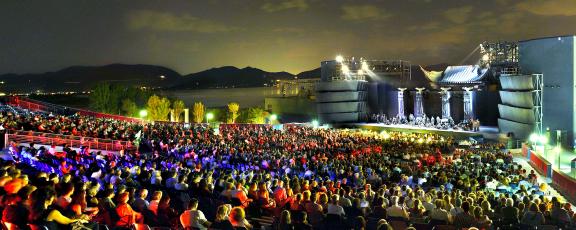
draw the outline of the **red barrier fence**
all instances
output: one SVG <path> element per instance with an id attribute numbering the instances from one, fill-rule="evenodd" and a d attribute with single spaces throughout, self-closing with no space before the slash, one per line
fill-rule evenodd
<path id="1" fill-rule="evenodd" d="M 550 162 L 549 162 L 545 159 L 534 151 L 530 149 L 529 163 L 541 174 L 542 174 L 547 177 L 551 177 L 552 175 L 552 166 Z"/>
<path id="2" fill-rule="evenodd" d="M 31 143 L 43 145 L 56 146 L 60 146 L 67 144 L 71 147 L 75 148 L 86 147 L 96 150 L 114 151 L 127 150 L 132 150 L 136 148 L 130 141 L 123 141 L 107 139 L 96 138 L 76 136 L 45 133 L 26 131 L 17 131 L 6 134 L 5 144 L 8 145 L 11 140 L 17 143 Z"/>
<path id="3" fill-rule="evenodd" d="M 25 100 L 21 100 L 21 99 L 22 98 L 14 96 L 16 97 L 10 97 L 8 101 L 8 104 L 14 106 L 20 107 L 26 109 L 34 111 L 46 111 L 48 110 L 46 106 L 41 104 Z"/>
<path id="4" fill-rule="evenodd" d="M 35 111 L 54 112 L 59 114 L 66 113 L 76 113 L 80 115 L 87 116 L 91 116 L 99 118 L 105 118 L 125 121 L 134 122 L 141 122 L 141 119 L 123 116 L 103 113 L 96 112 L 88 110 L 67 107 L 63 106 L 40 101 L 34 100 L 29 98 L 14 96 L 9 98 L 8 104 L 30 110 Z"/>
<path id="5" fill-rule="evenodd" d="M 553 174 L 552 179 L 553 182 L 559 190 L 561 190 L 562 194 L 572 200 L 576 200 L 576 179 L 575 179 L 564 173 L 556 170 L 553 170 Z"/>

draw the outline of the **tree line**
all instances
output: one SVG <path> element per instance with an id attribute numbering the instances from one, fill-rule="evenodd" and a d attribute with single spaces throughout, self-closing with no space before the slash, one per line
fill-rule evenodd
<path id="1" fill-rule="evenodd" d="M 157 95 L 150 91 L 131 86 L 126 86 L 121 84 L 101 83 L 95 86 L 90 96 L 90 109 L 104 113 L 128 116 L 129 117 L 140 117 L 145 114 L 139 114 L 142 110 L 146 111 L 144 119 L 155 121 L 168 121 L 172 120 L 178 122 L 184 121 L 184 110 L 189 107 L 182 100 L 176 99 L 171 99 L 167 97 Z M 260 124 L 265 123 L 270 113 L 259 107 L 241 108 L 239 104 L 235 102 L 231 102 L 224 108 L 205 108 L 204 102 L 195 102 L 190 109 L 190 121 L 195 123 L 212 122 L 239 123 L 255 123 Z M 208 121 L 207 117 L 208 113 L 212 116 Z"/>

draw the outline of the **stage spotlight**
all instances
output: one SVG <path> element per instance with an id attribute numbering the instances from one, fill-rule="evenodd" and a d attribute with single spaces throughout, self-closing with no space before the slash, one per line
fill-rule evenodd
<path id="1" fill-rule="evenodd" d="M 537 142 L 539 138 L 538 135 L 539 134 L 534 133 L 532 134 L 531 134 L 529 138 L 530 142 L 534 142 L 533 143 Z"/>
<path id="2" fill-rule="evenodd" d="M 482 57 L 482 60 L 486 62 L 489 61 L 490 58 L 488 54 L 484 54 Z"/>
<path id="3" fill-rule="evenodd" d="M 340 63 L 342 63 L 344 60 L 343 56 L 339 55 L 337 56 L 336 56 L 335 60 Z"/>
<path id="4" fill-rule="evenodd" d="M 270 120 L 273 121 L 277 120 L 277 115 L 276 114 L 272 114 L 270 117 Z"/>
<path id="5" fill-rule="evenodd" d="M 343 73 L 347 74 L 348 72 L 349 74 L 349 69 L 347 65 L 342 65 L 341 69 Z"/>
<path id="6" fill-rule="evenodd" d="M 362 70 L 358 70 L 357 74 L 360 75 L 364 75 L 364 71 Z"/>
<path id="7" fill-rule="evenodd" d="M 139 115 L 141 118 L 145 118 L 148 114 L 147 110 L 140 110 Z"/>
<path id="8" fill-rule="evenodd" d="M 539 138 L 539 142 L 544 145 L 548 143 L 548 139 L 545 135 L 541 135 Z"/>

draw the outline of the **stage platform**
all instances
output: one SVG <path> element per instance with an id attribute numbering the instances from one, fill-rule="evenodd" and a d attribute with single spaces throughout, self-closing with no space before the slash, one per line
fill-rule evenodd
<path id="1" fill-rule="evenodd" d="M 357 128 L 378 131 L 388 131 L 403 132 L 426 133 L 432 133 L 450 136 L 454 137 L 456 139 L 466 139 L 470 137 L 481 137 L 486 139 L 495 140 L 499 139 L 499 133 L 497 127 L 485 126 L 481 126 L 479 132 L 467 131 L 463 130 L 447 129 L 448 130 L 432 128 L 424 127 L 418 127 L 407 125 L 389 125 L 378 123 L 353 123 L 351 124 L 346 124 L 336 125 L 333 127 L 342 128 Z"/>

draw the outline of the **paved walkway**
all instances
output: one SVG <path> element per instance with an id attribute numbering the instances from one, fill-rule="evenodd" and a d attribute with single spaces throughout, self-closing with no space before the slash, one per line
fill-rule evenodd
<path id="1" fill-rule="evenodd" d="M 551 178 L 544 177 L 544 176 L 539 174 L 529 163 L 526 159 L 525 157 L 516 155 L 515 156 L 513 161 L 518 163 L 529 172 L 530 170 L 534 170 L 537 174 L 537 180 L 539 184 L 542 183 L 546 183 L 550 186 L 548 186 L 548 191 L 550 192 L 550 196 L 555 196 L 559 198 L 562 203 L 567 202 L 571 203 L 572 204 L 572 208 L 575 212 L 576 211 L 576 207 L 574 205 L 574 201 L 571 201 L 567 199 L 559 192 L 551 186 L 552 181 Z"/>

